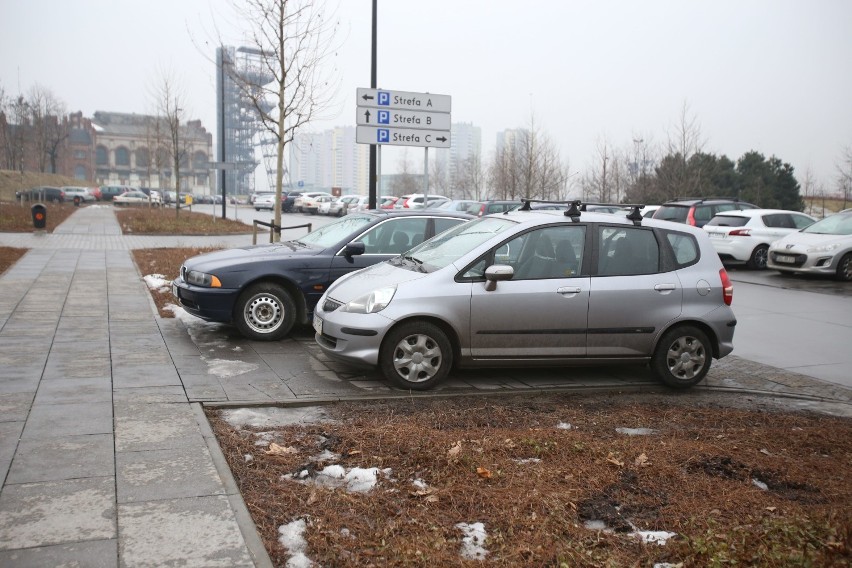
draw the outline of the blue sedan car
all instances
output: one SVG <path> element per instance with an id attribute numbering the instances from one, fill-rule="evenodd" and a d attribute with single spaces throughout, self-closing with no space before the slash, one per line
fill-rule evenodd
<path id="1" fill-rule="evenodd" d="M 391 258 L 450 228 L 475 217 L 463 213 L 435 211 L 385 211 L 377 210 L 351 214 L 295 240 L 218 251 L 190 258 L 181 267 L 179 276 L 173 280 L 173 294 L 188 313 L 208 321 L 234 324 L 244 337 L 256 340 L 273 341 L 286 337 L 296 323 L 307 324 L 311 322 L 315 305 L 330 284 L 343 275 Z"/>

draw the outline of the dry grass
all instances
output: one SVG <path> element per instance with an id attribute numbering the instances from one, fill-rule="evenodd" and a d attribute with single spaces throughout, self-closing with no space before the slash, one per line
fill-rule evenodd
<path id="1" fill-rule="evenodd" d="M 177 214 L 175 208 L 155 208 L 139 207 L 135 208 L 116 210 L 116 215 L 120 224 L 123 234 L 176 235 L 190 235 L 203 236 L 210 235 L 243 234 L 252 233 L 252 228 L 241 222 L 230 219 L 223 219 L 204 213 L 193 212 L 182 208 Z"/>
<path id="2" fill-rule="evenodd" d="M 264 429 L 235 429 L 220 419 L 220 411 L 208 408 L 208 415 L 243 496 L 275 565 L 284 567 L 290 554 L 279 542 L 279 526 L 305 518 L 308 558 L 323 566 L 650 566 L 661 561 L 680 566 L 849 566 L 849 539 L 852 526 L 852 486 L 847 475 L 852 461 L 852 421 L 800 413 L 755 411 L 702 404 L 693 398 L 658 395 L 587 396 L 552 394 L 528 397 L 421 399 L 339 404 L 330 408 L 335 422 Z M 303 474 L 309 482 L 329 464 L 363 468 L 390 469 L 367 494 L 292 480 Z M 485 562 L 464 560 L 460 555 L 463 535 L 456 524 L 482 522 L 487 533 Z M 642 543 L 633 533 L 635 529 L 677 533 L 664 546 Z M 632 436 L 618 433 L 616 428 L 650 428 L 654 434 Z M 271 441 L 293 453 L 267 454 Z M 586 528 L 592 520 L 604 523 L 608 530 Z"/>
<path id="3" fill-rule="evenodd" d="M 28 249 L 24 249 L 0 246 L 0 274 L 2 274 L 26 253 Z"/>
<path id="4" fill-rule="evenodd" d="M 22 203 L 6 201 L 0 203 L 0 232 L 33 232 L 34 228 L 31 209 L 32 203 Z M 51 232 L 77 209 L 72 203 L 45 203 L 47 215 L 45 231 Z"/>

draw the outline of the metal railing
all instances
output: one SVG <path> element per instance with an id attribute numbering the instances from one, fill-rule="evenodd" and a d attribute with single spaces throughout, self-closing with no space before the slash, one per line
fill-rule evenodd
<path id="1" fill-rule="evenodd" d="M 257 244 L 258 226 L 269 227 L 269 243 L 274 243 L 274 236 L 276 233 L 280 236 L 282 230 L 296 229 L 301 228 L 307 228 L 309 233 L 312 229 L 312 224 L 308 223 L 300 225 L 284 227 L 267 222 L 257 220 L 253 220 L 253 244 Z"/>

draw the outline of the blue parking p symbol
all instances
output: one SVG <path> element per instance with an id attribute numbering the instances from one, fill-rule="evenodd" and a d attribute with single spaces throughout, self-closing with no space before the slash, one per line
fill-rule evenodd
<path id="1" fill-rule="evenodd" d="M 387 129 L 377 129 L 377 143 L 386 143 L 390 141 L 389 130 Z"/>
<path id="2" fill-rule="evenodd" d="M 379 124 L 390 124 L 390 112 L 385 110 L 378 110 L 377 113 L 377 120 Z"/>
<path id="3" fill-rule="evenodd" d="M 390 104 L 390 93 L 388 92 L 383 92 L 379 91 L 378 94 L 378 105 L 381 105 L 386 106 Z"/>

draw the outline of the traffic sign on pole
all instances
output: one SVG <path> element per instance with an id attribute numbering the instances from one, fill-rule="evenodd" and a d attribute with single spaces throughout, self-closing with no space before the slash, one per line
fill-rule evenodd
<path id="1" fill-rule="evenodd" d="M 360 125 L 356 127 L 356 143 L 366 144 L 431 147 L 440 148 L 451 148 L 450 131 L 406 128 L 390 128 Z"/>
<path id="2" fill-rule="evenodd" d="M 378 89 L 357 88 L 356 93 L 357 106 L 362 107 L 371 107 L 378 108 L 451 113 L 451 97 L 447 95 Z"/>
<path id="3" fill-rule="evenodd" d="M 443 113 L 386 109 L 365 107 L 357 107 L 356 125 L 379 126 L 401 128 L 424 129 L 449 131 L 451 127 L 451 114 Z"/>

